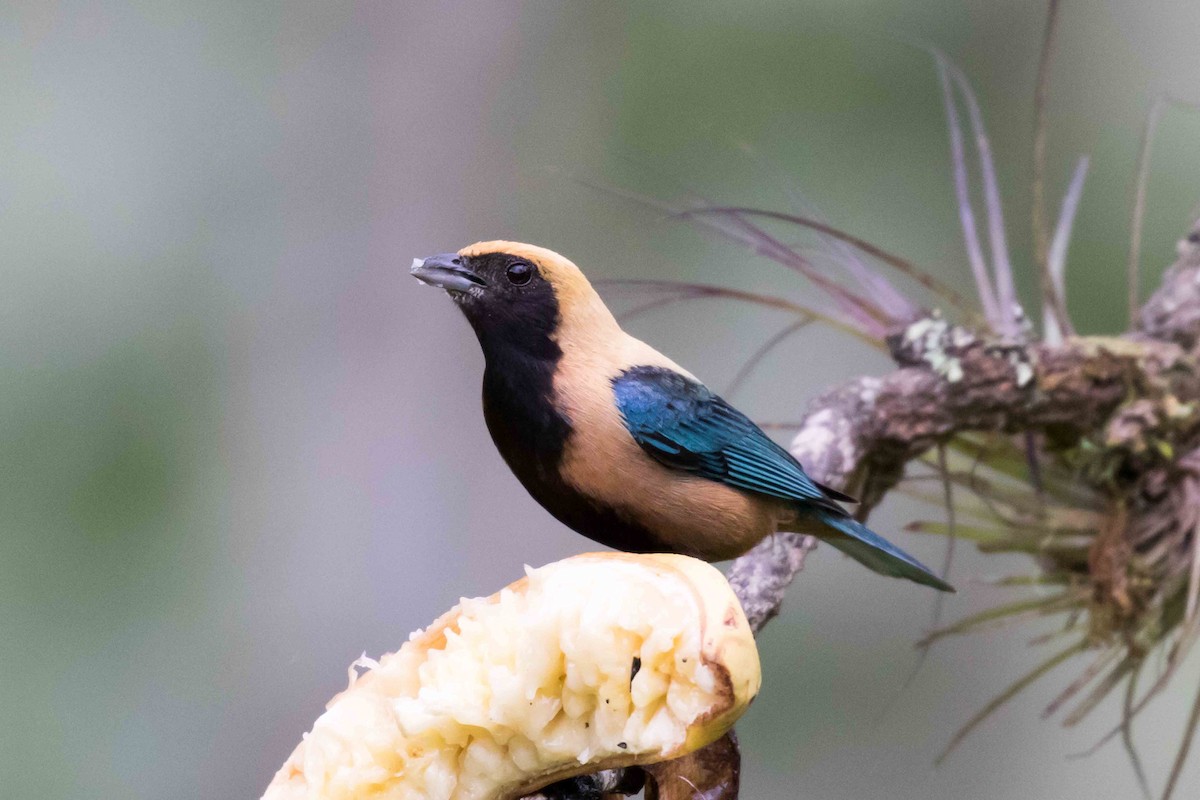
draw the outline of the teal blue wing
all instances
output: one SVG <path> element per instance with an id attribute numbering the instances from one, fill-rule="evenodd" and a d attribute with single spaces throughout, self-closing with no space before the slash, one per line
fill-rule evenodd
<path id="1" fill-rule="evenodd" d="M 612 381 L 616 403 L 630 433 L 645 452 L 662 464 L 743 490 L 786 500 L 823 507 L 835 512 L 846 513 L 830 498 L 849 499 L 814 482 L 795 459 L 743 414 L 701 384 L 669 369 L 642 366 L 629 369 Z"/>
<path id="2" fill-rule="evenodd" d="M 794 458 L 740 412 L 698 382 L 665 368 L 640 366 L 625 371 L 612 382 L 615 400 L 628 431 L 644 452 L 663 465 L 747 491 L 792 502 L 804 519 L 816 524 L 803 529 L 818 536 L 877 573 L 908 579 L 946 592 L 954 589 L 907 553 L 851 518 L 833 499 L 850 499 L 813 481 Z"/>

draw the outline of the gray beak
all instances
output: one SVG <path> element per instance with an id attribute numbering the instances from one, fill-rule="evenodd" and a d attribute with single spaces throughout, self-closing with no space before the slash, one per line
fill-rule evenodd
<path id="1" fill-rule="evenodd" d="M 487 286 L 486 282 L 463 264 L 463 259 L 456 254 L 451 253 L 432 256 L 424 259 L 413 259 L 411 274 L 423 283 L 452 292 L 464 293 L 472 288 Z"/>

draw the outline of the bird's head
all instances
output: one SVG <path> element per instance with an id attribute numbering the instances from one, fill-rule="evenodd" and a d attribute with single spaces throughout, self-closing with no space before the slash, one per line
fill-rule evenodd
<path id="1" fill-rule="evenodd" d="M 489 241 L 475 244 L 456 252 L 413 260 L 411 274 L 422 282 L 445 290 L 468 318 L 485 348 L 501 344 L 527 349 L 542 347 L 556 339 L 563 322 L 594 325 L 615 324 L 596 292 L 577 266 L 559 254 L 539 246 L 505 241 Z"/>

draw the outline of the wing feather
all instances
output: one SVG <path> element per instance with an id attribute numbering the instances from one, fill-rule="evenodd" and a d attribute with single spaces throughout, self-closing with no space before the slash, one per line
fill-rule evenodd
<path id="1" fill-rule="evenodd" d="M 844 514 L 844 510 L 831 499 L 833 495 L 811 479 L 796 460 L 748 418 L 702 384 L 669 369 L 658 367 L 633 367 L 613 380 L 613 388 L 618 408 L 629 432 L 648 455 L 666 466 L 681 470 L 743 490 L 786 500 L 811 503 Z"/>

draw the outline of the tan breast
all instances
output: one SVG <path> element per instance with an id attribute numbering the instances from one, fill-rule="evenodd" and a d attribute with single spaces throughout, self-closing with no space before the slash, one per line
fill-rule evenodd
<path id="1" fill-rule="evenodd" d="M 715 561 L 738 556 L 775 531 L 783 516 L 790 516 L 782 503 L 758 496 L 746 494 L 713 481 L 668 468 L 651 459 L 630 435 L 616 407 L 611 380 L 632 365 L 664 366 L 691 377 L 688 372 L 651 347 L 619 330 L 603 332 L 606 342 L 591 339 L 600 334 L 592 328 L 585 339 L 567 327 L 558 334 L 563 356 L 554 382 L 555 403 L 572 423 L 573 432 L 566 444 L 561 470 L 564 478 L 580 492 L 653 532 L 671 550 Z"/>

